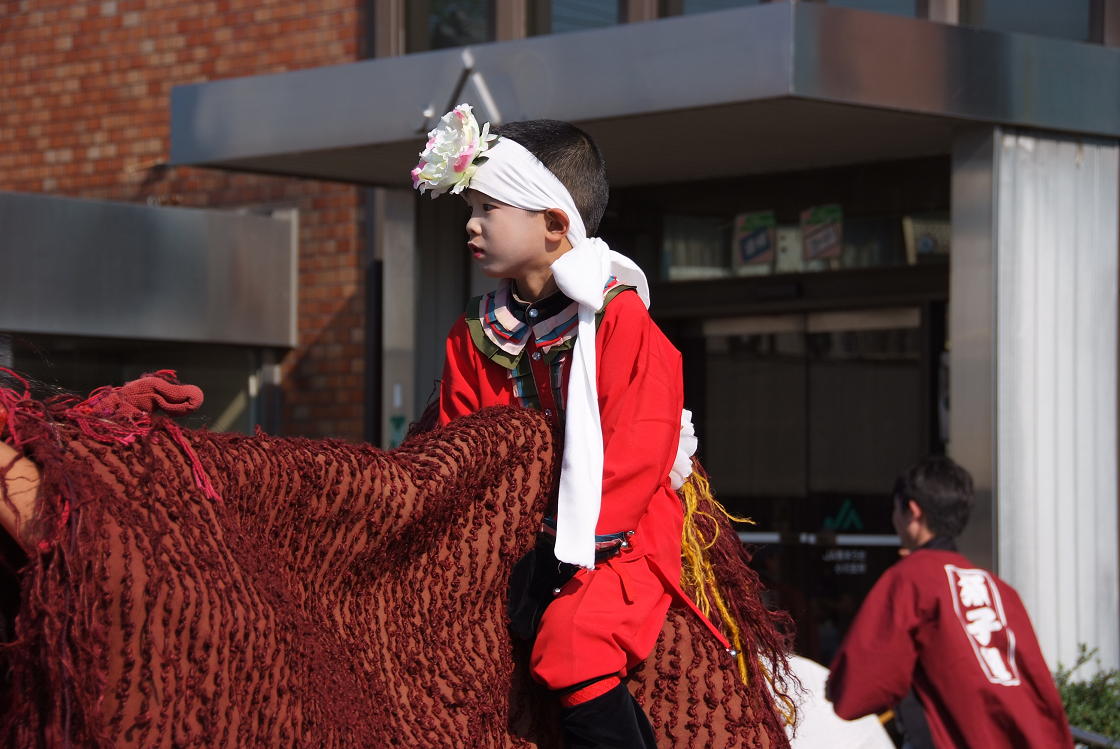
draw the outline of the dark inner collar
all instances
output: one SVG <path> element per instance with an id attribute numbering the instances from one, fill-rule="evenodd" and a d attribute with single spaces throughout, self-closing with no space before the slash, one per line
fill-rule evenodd
<path id="1" fill-rule="evenodd" d="M 917 550 L 922 550 L 926 549 L 935 550 L 957 551 L 957 547 L 954 538 L 943 536 L 937 536 L 917 548 Z"/>
<path id="2" fill-rule="evenodd" d="M 571 303 L 571 299 L 559 291 L 537 302 L 528 302 L 520 298 L 517 293 L 516 285 L 510 282 L 509 311 L 519 322 L 533 324 L 557 315 Z M 531 317 L 529 312 L 532 308 L 537 311 L 536 317 Z"/>

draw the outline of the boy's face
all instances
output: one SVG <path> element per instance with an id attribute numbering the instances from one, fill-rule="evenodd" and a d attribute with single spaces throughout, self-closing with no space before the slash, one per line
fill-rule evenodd
<path id="1" fill-rule="evenodd" d="M 544 211 L 529 211 L 505 204 L 475 190 L 467 190 L 464 196 L 471 211 L 466 227 L 469 251 L 485 275 L 496 278 L 509 278 L 522 281 L 530 276 L 548 272 L 554 258 L 546 250 L 546 217 Z"/>

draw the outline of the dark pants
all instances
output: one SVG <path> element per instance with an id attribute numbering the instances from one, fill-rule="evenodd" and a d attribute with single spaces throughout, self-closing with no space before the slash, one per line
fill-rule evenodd
<path id="1" fill-rule="evenodd" d="M 647 717 L 624 684 L 620 684 L 598 697 L 573 707 L 562 707 L 560 711 L 560 721 L 567 749 L 657 749 L 652 727 Z"/>

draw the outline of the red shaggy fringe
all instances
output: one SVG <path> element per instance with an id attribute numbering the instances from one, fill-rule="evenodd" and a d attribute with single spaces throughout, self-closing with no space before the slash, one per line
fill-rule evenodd
<path id="1" fill-rule="evenodd" d="M 557 747 L 552 700 L 527 677 L 527 651 L 510 640 L 505 621 L 505 584 L 513 564 L 531 545 L 555 477 L 556 459 L 548 424 L 539 413 L 518 409 L 492 409 L 412 439 L 393 452 L 339 442 L 227 435 L 181 430 L 163 417 L 89 420 L 71 401 L 41 402 L 12 389 L 0 389 L 0 402 L 9 413 L 7 438 L 39 465 L 43 479 L 33 524 L 44 545 L 19 573 L 20 603 L 13 640 L 5 645 L 0 742 L 17 747 L 407 746 Z M 628 682 L 648 712 L 664 747 L 785 747 L 787 742 L 762 679 L 743 686 L 732 661 L 693 615 L 673 609 L 652 656 Z M 754 647 L 780 673 L 785 642 L 758 600 L 758 583 L 736 543 L 711 550 Z M 223 501 L 216 501 L 199 481 L 200 470 Z"/>

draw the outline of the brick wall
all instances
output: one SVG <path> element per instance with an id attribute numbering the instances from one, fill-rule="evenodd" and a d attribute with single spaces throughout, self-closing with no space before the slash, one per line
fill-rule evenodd
<path id="1" fill-rule="evenodd" d="M 169 99 L 173 85 L 349 62 L 358 59 L 361 33 L 360 0 L 6 0 L 0 24 L 0 189 L 129 201 L 215 207 L 273 204 L 298 207 L 300 220 L 299 285 L 299 347 L 285 359 L 285 433 L 358 439 L 362 436 L 363 322 L 359 191 L 346 185 L 161 166 L 169 153 Z"/>

